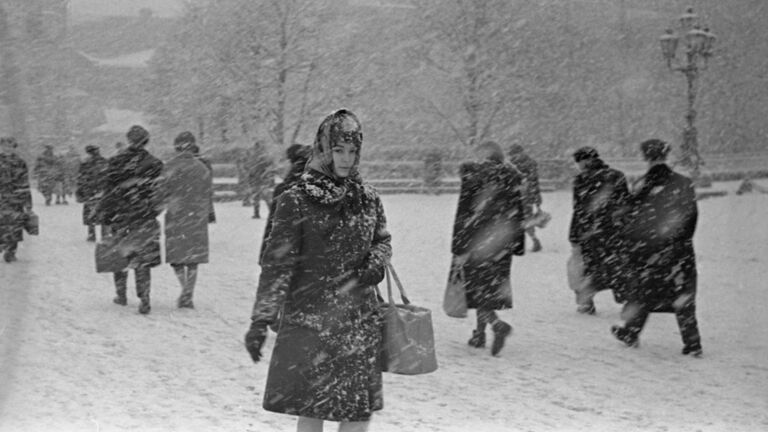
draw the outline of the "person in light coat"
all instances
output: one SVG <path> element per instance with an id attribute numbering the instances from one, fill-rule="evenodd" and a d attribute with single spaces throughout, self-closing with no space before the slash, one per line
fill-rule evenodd
<path id="1" fill-rule="evenodd" d="M 174 139 L 175 156 L 165 164 L 161 184 L 161 194 L 165 211 L 165 232 L 166 260 L 172 267 L 181 285 L 182 290 L 177 302 L 178 308 L 194 308 L 193 297 L 196 283 L 199 264 L 209 263 L 209 244 L 208 225 L 212 212 L 211 208 L 212 180 L 211 172 L 205 164 L 197 158 L 194 152 L 195 138 L 191 132 L 182 132 Z"/>

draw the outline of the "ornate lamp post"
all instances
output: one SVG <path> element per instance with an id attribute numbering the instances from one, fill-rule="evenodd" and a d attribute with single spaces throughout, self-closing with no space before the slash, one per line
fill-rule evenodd
<path id="1" fill-rule="evenodd" d="M 706 70 L 708 60 L 712 55 L 713 46 L 716 36 L 706 28 L 702 29 L 698 23 L 698 17 L 691 7 L 679 18 L 681 31 L 683 35 L 684 58 L 681 62 L 676 59 L 676 52 L 681 38 L 672 29 L 668 29 L 660 38 L 662 53 L 670 70 L 682 72 L 686 78 L 688 90 L 686 120 L 686 125 L 683 131 L 682 158 L 681 163 L 691 169 L 691 177 L 698 185 L 700 181 L 700 167 L 703 163 L 698 150 L 697 131 L 695 126 L 696 112 L 695 108 L 696 90 L 696 81 L 701 71 Z"/>

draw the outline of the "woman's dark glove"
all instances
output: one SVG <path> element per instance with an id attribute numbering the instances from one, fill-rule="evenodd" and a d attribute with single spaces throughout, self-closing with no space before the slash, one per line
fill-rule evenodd
<path id="1" fill-rule="evenodd" d="M 262 358 L 261 349 L 266 339 L 267 333 L 267 325 L 266 323 L 254 321 L 251 325 L 245 336 L 245 346 L 254 362 L 258 362 Z"/>
<path id="2" fill-rule="evenodd" d="M 365 286 L 377 285 L 379 283 L 384 279 L 384 268 L 359 268 L 354 271 L 353 276 L 355 278 L 358 280 L 358 285 Z"/>

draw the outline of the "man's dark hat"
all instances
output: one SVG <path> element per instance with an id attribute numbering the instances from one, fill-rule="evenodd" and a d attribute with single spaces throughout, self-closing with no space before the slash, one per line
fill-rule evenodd
<path id="1" fill-rule="evenodd" d="M 576 162 L 579 162 L 587 160 L 598 159 L 599 157 L 597 150 L 592 147 L 586 146 L 580 148 L 574 152 L 573 157 Z"/>
<path id="2" fill-rule="evenodd" d="M 654 161 L 665 160 L 670 150 L 670 146 L 665 141 L 658 139 L 650 139 L 641 143 L 640 147 L 644 157 L 648 161 Z"/>
<path id="3" fill-rule="evenodd" d="M 95 145 L 87 145 L 85 148 L 85 152 L 89 154 L 97 154 L 99 151 L 99 147 Z"/>
<path id="4" fill-rule="evenodd" d="M 133 125 L 129 130 L 126 135 L 126 137 L 130 144 L 135 145 L 141 145 L 146 144 L 149 140 L 149 133 L 144 127 L 137 125 Z"/>

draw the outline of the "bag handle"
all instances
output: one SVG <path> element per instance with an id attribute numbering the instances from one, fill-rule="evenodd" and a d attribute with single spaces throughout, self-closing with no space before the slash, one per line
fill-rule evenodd
<path id="1" fill-rule="evenodd" d="M 406 305 L 410 304 L 410 301 L 407 297 L 401 282 L 391 262 L 386 262 L 385 272 L 387 283 L 388 298 L 390 304 L 395 304 L 392 292 L 392 284 L 391 279 L 394 279 L 396 285 L 399 291 L 402 303 Z"/>

